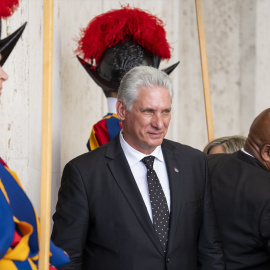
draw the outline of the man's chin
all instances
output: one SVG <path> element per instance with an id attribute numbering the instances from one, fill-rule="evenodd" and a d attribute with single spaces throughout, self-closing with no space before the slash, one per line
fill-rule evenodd
<path id="1" fill-rule="evenodd" d="M 162 144 L 163 140 L 163 137 L 158 137 L 160 138 L 153 138 L 155 139 L 151 138 L 149 141 L 149 146 L 156 147 Z"/>

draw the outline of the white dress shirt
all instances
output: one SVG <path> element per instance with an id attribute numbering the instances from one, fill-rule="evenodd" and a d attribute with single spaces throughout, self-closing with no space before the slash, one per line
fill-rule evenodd
<path id="1" fill-rule="evenodd" d="M 143 199 L 151 219 L 153 222 L 152 214 L 151 205 L 148 188 L 147 177 L 146 178 L 147 173 L 147 169 L 141 159 L 148 155 L 146 155 L 138 151 L 133 148 L 125 141 L 123 137 L 122 132 L 120 132 L 120 143 L 128 162 L 134 177 Z M 150 155 L 155 156 L 155 159 L 153 167 L 159 179 L 167 201 L 169 212 L 170 210 L 170 189 L 168 176 L 165 162 L 162 151 L 161 146 L 158 146 Z"/>

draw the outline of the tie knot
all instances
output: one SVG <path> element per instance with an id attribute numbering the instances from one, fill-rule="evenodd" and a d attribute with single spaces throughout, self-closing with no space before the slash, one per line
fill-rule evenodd
<path id="1" fill-rule="evenodd" d="M 152 170 L 153 169 L 153 165 L 155 157 L 153 156 L 147 156 L 143 158 L 142 161 L 145 165 L 147 168 Z"/>

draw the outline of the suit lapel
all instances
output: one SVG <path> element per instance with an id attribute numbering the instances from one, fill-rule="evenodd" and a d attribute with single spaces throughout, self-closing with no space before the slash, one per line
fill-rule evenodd
<path id="1" fill-rule="evenodd" d="M 113 140 L 108 147 L 107 150 L 106 156 L 112 160 L 108 164 L 112 174 L 119 187 L 133 211 L 144 230 L 153 243 L 160 253 L 164 256 L 164 252 L 163 251 L 159 240 L 154 229 L 146 207 L 142 197 L 132 173 L 129 167 L 129 165 L 123 152 L 119 140 L 119 136 L 116 136 L 117 138 Z"/>
<path id="2" fill-rule="evenodd" d="M 170 225 L 168 245 L 167 250 L 167 255 L 171 249 L 172 251 L 173 243 L 177 229 L 177 222 L 178 224 L 180 210 L 182 206 L 183 193 L 182 184 L 182 180 L 181 176 L 183 168 L 181 168 L 174 155 L 174 147 L 165 140 L 162 145 L 163 154 L 165 159 L 167 170 L 168 175 L 170 183 L 171 202 L 170 217 Z"/>

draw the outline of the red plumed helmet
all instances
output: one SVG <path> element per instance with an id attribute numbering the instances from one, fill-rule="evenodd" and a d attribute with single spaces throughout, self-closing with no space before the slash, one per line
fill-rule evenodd
<path id="1" fill-rule="evenodd" d="M 128 5 L 116 10 L 111 10 L 105 13 L 99 15 L 90 21 L 87 27 L 81 31 L 81 37 L 78 43 L 78 47 L 75 52 L 79 60 L 93 80 L 105 91 L 117 91 L 122 77 L 131 69 L 136 66 L 145 65 L 158 68 L 161 60 L 170 59 L 171 55 L 171 49 L 166 39 L 166 33 L 164 28 L 164 24 L 160 19 L 153 15 L 138 8 L 132 8 Z M 163 70 L 168 74 L 178 65 L 179 62 Z"/>
<path id="2" fill-rule="evenodd" d="M 121 42 L 121 43 L 130 40 L 140 45 L 153 54 L 159 56 L 161 60 L 171 58 L 170 47 L 166 39 L 166 33 L 164 27 L 164 23 L 158 18 L 140 9 L 127 7 L 117 10 L 111 10 L 94 18 L 82 32 L 82 38 L 79 40 L 77 52 L 80 56 L 82 54 L 85 61 L 91 61 L 95 60 L 97 64 L 105 50 Z"/>

